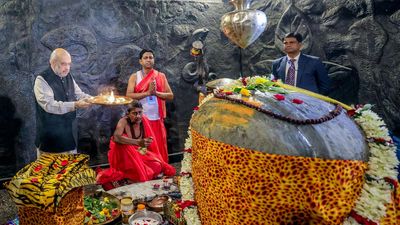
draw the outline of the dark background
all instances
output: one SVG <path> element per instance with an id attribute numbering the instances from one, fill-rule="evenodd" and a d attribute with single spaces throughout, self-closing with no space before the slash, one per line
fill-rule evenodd
<path id="1" fill-rule="evenodd" d="M 33 83 L 36 75 L 47 67 L 50 53 L 56 47 L 64 47 L 71 53 L 73 62 L 72 73 L 77 82 L 85 92 L 95 95 L 111 87 L 124 94 L 130 74 L 140 69 L 137 56 L 141 48 L 150 48 L 156 51 L 156 67 L 166 74 L 175 95 L 175 101 L 168 103 L 168 117 L 166 123 L 168 130 L 169 153 L 176 153 L 182 150 L 192 109 L 197 103 L 197 93 L 192 84 L 184 81 L 181 76 L 190 69 L 194 59 L 190 54 L 191 43 L 201 37 L 205 37 L 206 57 L 210 71 L 220 77 L 238 78 L 239 74 L 239 50 L 221 32 L 219 27 L 221 15 L 234 9 L 226 0 L 116 0 L 112 1 L 94 0 L 83 1 L 73 0 L 0 0 L 0 178 L 10 177 L 20 168 L 37 157 L 34 145 L 35 131 L 35 101 L 33 93 Z M 372 103 L 394 133 L 400 133 L 400 116 L 399 112 L 400 98 L 400 56 L 400 5 L 398 0 L 300 0 L 296 1 L 274 0 L 253 1 L 252 8 L 264 11 L 268 19 L 267 28 L 257 41 L 242 51 L 243 75 L 270 75 L 271 60 L 282 56 L 280 37 L 288 31 L 299 31 L 306 37 L 304 52 L 321 57 L 325 62 L 334 83 L 334 91 L 330 96 L 347 103 Z M 79 110 L 79 151 L 91 155 L 91 165 L 107 163 L 108 140 L 118 119 L 124 112 L 124 107 L 113 107 L 95 106 L 87 110 Z M 203 28 L 207 28 L 193 36 L 192 32 Z"/>

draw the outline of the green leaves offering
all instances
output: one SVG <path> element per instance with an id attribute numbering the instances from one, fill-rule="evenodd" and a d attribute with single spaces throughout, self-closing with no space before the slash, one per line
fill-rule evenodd
<path id="1" fill-rule="evenodd" d="M 118 205 L 115 201 L 110 201 L 109 198 L 105 197 L 93 196 L 89 195 L 84 197 L 84 207 L 86 212 L 84 224 L 91 224 L 102 223 L 113 218 L 113 212 L 118 209 Z"/>
<path id="2" fill-rule="evenodd" d="M 285 94 L 290 93 L 285 89 L 280 87 L 272 86 L 270 86 L 268 91 L 271 92 L 282 94 Z"/>
<path id="3" fill-rule="evenodd" d="M 283 94 L 285 94 L 289 93 L 287 90 L 281 87 L 276 86 L 275 82 L 271 81 L 265 77 L 255 76 L 253 77 L 249 77 L 240 79 L 243 84 L 243 86 L 238 86 L 234 87 L 232 91 L 235 93 L 241 93 L 242 89 L 245 89 L 253 92 L 254 94 L 254 91 L 267 92 Z"/>

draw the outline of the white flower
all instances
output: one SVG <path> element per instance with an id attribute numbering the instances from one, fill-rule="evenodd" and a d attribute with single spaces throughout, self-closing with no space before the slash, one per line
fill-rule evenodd
<path id="1" fill-rule="evenodd" d="M 386 214 L 386 209 L 385 204 L 391 203 L 391 187 L 384 181 L 368 181 L 364 183 L 362 191 L 360 196 L 355 205 L 354 209 L 359 215 L 369 219 L 375 222 L 379 222 Z"/>
<path id="2" fill-rule="evenodd" d="M 184 217 L 186 221 L 187 225 L 201 225 L 200 219 L 197 212 L 197 207 L 189 207 L 184 209 Z"/>
<path id="3" fill-rule="evenodd" d="M 362 128 L 367 138 L 373 138 L 371 137 L 380 138 L 384 138 L 385 140 L 389 140 L 388 139 L 389 134 L 384 122 L 377 114 L 369 110 L 365 110 L 367 111 L 362 111 L 361 116 L 356 118 L 355 119 L 355 120 Z"/>
<path id="4" fill-rule="evenodd" d="M 185 143 L 184 148 L 187 149 L 191 149 L 192 147 L 192 140 L 190 135 L 185 141 Z"/>
<path id="5" fill-rule="evenodd" d="M 382 179 L 386 177 L 389 177 L 396 180 L 398 173 L 396 168 L 399 162 L 396 156 L 396 147 L 392 145 L 385 145 L 374 143 L 369 143 L 370 151 L 371 156 L 370 156 L 368 164 L 368 170 L 366 173 L 375 179 Z"/>
<path id="6" fill-rule="evenodd" d="M 358 113 L 359 113 L 366 110 L 370 110 L 372 107 L 372 105 L 370 104 L 366 104 L 361 108 L 359 108 L 355 111 Z"/>
<path id="7" fill-rule="evenodd" d="M 181 172 L 190 173 L 192 172 L 192 154 L 190 153 L 185 152 L 183 158 L 183 160 L 181 162 Z"/>
<path id="8" fill-rule="evenodd" d="M 348 219 L 344 221 L 343 225 L 361 225 L 351 217 L 348 218 Z"/>
<path id="9" fill-rule="evenodd" d="M 182 176 L 180 180 L 180 189 L 182 196 L 182 200 L 186 201 L 187 200 L 194 200 L 194 189 L 193 184 L 192 177 Z"/>

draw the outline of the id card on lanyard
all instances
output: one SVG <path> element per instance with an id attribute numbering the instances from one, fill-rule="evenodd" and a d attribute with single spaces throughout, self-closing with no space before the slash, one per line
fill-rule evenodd
<path id="1" fill-rule="evenodd" d="M 148 96 L 146 100 L 148 105 L 153 105 L 157 104 L 157 100 L 156 96 L 152 95 L 150 96 Z M 156 89 L 156 82 L 154 79 L 153 83 L 154 81 L 154 85 Z M 143 72 L 144 74 L 144 71 Z"/>
<path id="2" fill-rule="evenodd" d="M 152 95 L 147 97 L 146 98 L 146 103 L 149 105 L 153 105 L 157 104 L 157 100 L 156 96 Z M 145 73 L 143 69 L 141 72 L 142 72 L 142 77 L 144 77 Z M 155 86 L 156 88 L 156 84 L 154 79 Z"/>
<path id="3" fill-rule="evenodd" d="M 147 104 L 152 105 L 158 104 L 157 103 L 157 101 L 156 96 L 149 96 L 145 98 L 147 99 L 146 100 Z"/>

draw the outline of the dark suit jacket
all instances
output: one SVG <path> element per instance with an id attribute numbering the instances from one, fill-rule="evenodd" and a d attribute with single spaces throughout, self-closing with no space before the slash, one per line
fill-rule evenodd
<path id="1" fill-rule="evenodd" d="M 330 88 L 330 80 L 326 70 L 320 59 L 317 57 L 312 56 L 303 54 L 300 54 L 297 71 L 297 75 L 296 86 L 317 93 L 325 95 L 329 94 Z M 287 60 L 287 55 L 274 61 L 272 65 L 272 74 L 275 79 L 280 79 L 285 83 L 285 75 Z"/>

